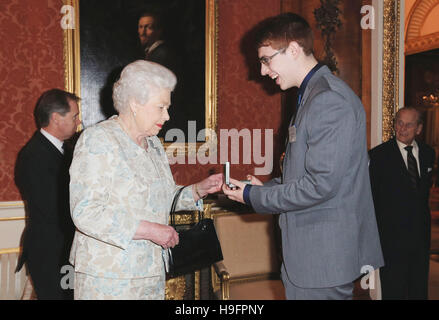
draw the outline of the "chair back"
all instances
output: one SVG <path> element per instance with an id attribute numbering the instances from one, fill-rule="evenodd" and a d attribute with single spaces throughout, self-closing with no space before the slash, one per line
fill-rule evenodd
<path id="1" fill-rule="evenodd" d="M 213 216 L 218 237 L 220 241 L 224 258 L 223 262 L 229 272 L 231 282 L 235 279 L 243 279 L 273 274 L 278 274 L 280 270 L 280 261 L 278 253 L 279 249 L 276 243 L 275 229 L 274 225 L 275 217 L 272 215 L 264 215 L 253 213 L 239 214 L 226 214 L 218 214 Z"/>

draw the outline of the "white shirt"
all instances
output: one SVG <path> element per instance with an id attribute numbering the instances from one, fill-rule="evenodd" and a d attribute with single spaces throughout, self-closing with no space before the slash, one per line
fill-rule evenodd
<path id="1" fill-rule="evenodd" d="M 154 42 L 151 46 L 145 49 L 145 55 L 147 56 L 160 45 L 165 42 L 162 40 L 157 40 L 159 41 Z"/>
<path id="2" fill-rule="evenodd" d="M 43 134 L 62 154 L 64 154 L 63 145 L 64 142 L 55 137 L 43 129 L 41 127 L 40 131 L 42 135 Z"/>
<path id="3" fill-rule="evenodd" d="M 419 148 L 417 142 L 414 140 L 413 139 L 412 145 L 413 147 L 412 152 L 415 158 L 417 163 L 417 167 L 419 175 L 420 176 L 421 175 L 420 171 L 419 156 Z M 408 169 L 407 159 L 408 155 L 408 151 L 404 149 L 407 145 L 397 140 L 396 141 L 397 143 L 403 158 L 406 166 Z"/>

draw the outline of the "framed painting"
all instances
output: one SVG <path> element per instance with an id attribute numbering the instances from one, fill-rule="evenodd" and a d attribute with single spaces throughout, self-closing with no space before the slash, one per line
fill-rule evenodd
<path id="1" fill-rule="evenodd" d="M 216 0 L 109 0 L 104 2 L 100 0 L 64 0 L 64 5 L 61 11 L 63 18 L 65 58 L 65 86 L 67 91 L 73 92 L 81 97 L 80 108 L 82 124 L 85 128 L 108 118 L 116 113 L 112 99 L 112 86 L 119 76 L 121 71 L 127 64 L 140 59 L 150 60 L 164 65 L 177 75 L 177 85 L 172 95 L 170 118 L 161 131 L 159 136 L 165 145 L 176 145 L 181 152 L 184 147 L 185 152 L 208 141 L 216 130 L 217 117 L 216 112 L 216 76 L 216 39 L 217 35 Z M 152 14 L 157 21 L 156 26 L 160 26 L 160 43 L 166 44 L 172 58 L 172 64 L 153 60 L 148 55 L 147 48 L 142 41 L 142 32 L 139 27 L 141 18 Z"/>

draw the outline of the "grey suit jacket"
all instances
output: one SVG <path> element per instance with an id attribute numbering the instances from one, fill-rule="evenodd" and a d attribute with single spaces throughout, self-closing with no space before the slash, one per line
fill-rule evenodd
<path id="1" fill-rule="evenodd" d="M 288 142 L 283 167 L 283 176 L 272 180 L 261 186 L 252 186 L 249 195 L 250 202 L 257 213 L 280 213 L 279 223 L 282 233 L 282 244 L 284 263 L 288 278 L 297 286 L 307 288 L 320 288 L 337 286 L 351 282 L 360 276 L 362 267 L 368 265 L 375 269 L 384 266 L 375 216 L 368 170 L 368 158 L 366 140 L 366 123 L 364 109 L 360 100 L 344 82 L 332 74 L 327 67 L 323 65 L 310 80 L 303 96 L 295 122 L 297 133 L 295 142 Z"/>

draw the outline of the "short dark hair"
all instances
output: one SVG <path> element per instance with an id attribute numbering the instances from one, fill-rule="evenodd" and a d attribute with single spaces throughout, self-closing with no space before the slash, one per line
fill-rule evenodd
<path id="1" fill-rule="evenodd" d="M 416 112 L 417 116 L 417 121 L 418 125 L 422 125 L 424 123 L 423 114 L 420 110 L 412 106 L 407 106 L 405 107 L 401 107 L 403 108 L 399 109 L 395 115 L 395 120 L 398 119 L 399 116 L 401 112 L 406 110 L 408 111 L 412 111 Z"/>
<path id="2" fill-rule="evenodd" d="M 302 17 L 294 13 L 284 13 L 264 20 L 258 25 L 255 39 L 257 47 L 270 46 L 274 49 L 286 48 L 291 41 L 296 41 L 303 49 L 305 54 L 309 55 L 313 53 L 313 42 L 314 38 L 312 30 L 307 21 Z"/>
<path id="3" fill-rule="evenodd" d="M 139 22 L 140 19 L 144 17 L 153 17 L 154 19 L 154 28 L 158 30 L 162 30 L 163 29 L 162 20 L 162 16 L 160 12 L 156 10 L 148 10 L 141 12 L 141 13 L 138 17 L 137 21 Z"/>
<path id="4" fill-rule="evenodd" d="M 60 89 L 52 89 L 43 93 L 39 99 L 35 108 L 34 113 L 36 124 L 39 129 L 47 127 L 49 124 L 52 113 L 56 112 L 64 116 L 66 114 L 70 111 L 69 101 L 73 101 L 77 102 L 81 99 L 74 94 L 64 91 Z"/>

